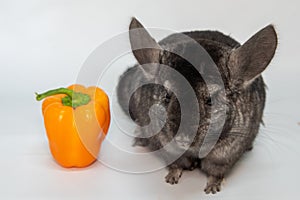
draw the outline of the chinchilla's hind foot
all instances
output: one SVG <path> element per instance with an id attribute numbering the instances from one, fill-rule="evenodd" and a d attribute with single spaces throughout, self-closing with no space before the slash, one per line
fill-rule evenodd
<path id="1" fill-rule="evenodd" d="M 185 169 L 188 170 L 192 171 L 197 168 L 201 168 L 201 160 L 200 159 L 198 160 L 193 161 L 191 165 L 190 166 Z"/>

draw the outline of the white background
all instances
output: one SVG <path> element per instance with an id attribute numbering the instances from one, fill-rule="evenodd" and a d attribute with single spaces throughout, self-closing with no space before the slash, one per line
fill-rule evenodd
<path id="1" fill-rule="evenodd" d="M 267 0 L 237 1 L 233 0 L 219 1 L 196 1 L 154 0 L 149 1 L 133 0 L 121 1 L 37 0 L 6 0 L 0 0 L 0 81 L 1 85 L 0 102 L 0 199 L 7 199 L 184 199 L 296 199 L 299 194 L 300 164 L 299 160 L 300 150 L 300 126 L 296 124 L 300 121 L 299 67 L 300 26 L 299 1 L 281 1 Z M 45 90 L 74 83 L 81 66 L 93 50 L 106 40 L 127 30 L 131 16 L 135 16 L 147 27 L 159 27 L 178 31 L 211 29 L 223 31 L 241 42 L 245 41 L 259 29 L 270 23 L 274 24 L 278 33 L 279 45 L 274 59 L 264 74 L 269 89 L 265 117 L 266 126 L 262 128 L 253 151 L 246 154 L 227 177 L 222 192 L 216 195 L 205 195 L 203 191 L 206 183 L 206 176 L 197 170 L 184 173 L 178 185 L 172 186 L 164 183 L 165 169 L 145 174 L 129 174 L 114 170 L 98 162 L 85 169 L 63 169 L 53 161 L 49 151 L 41 113 L 41 104 L 34 100 L 34 91 L 41 92 Z M 109 133 L 113 139 L 122 133 L 113 125 Z M 128 67 L 124 63 L 111 79 L 115 80 Z M 100 153 L 110 157 L 109 152 L 104 150 Z M 129 161 L 122 157 L 119 162 Z M 153 158 L 148 162 L 154 162 L 158 158 Z"/>

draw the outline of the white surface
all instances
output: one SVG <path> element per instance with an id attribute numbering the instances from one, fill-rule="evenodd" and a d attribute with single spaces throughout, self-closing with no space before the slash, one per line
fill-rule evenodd
<path id="1" fill-rule="evenodd" d="M 157 199 L 231 199 L 295 199 L 299 196 L 298 181 L 300 177 L 299 169 L 300 141 L 300 126 L 296 124 L 300 119 L 299 93 L 300 71 L 298 58 L 300 42 L 299 38 L 300 30 L 298 23 L 300 16 L 298 9 L 300 4 L 296 1 L 236 1 L 232 0 L 222 1 L 137 1 L 37 1 L 0 1 L 0 81 L 1 85 L 0 118 L 0 199 Z M 41 114 L 40 104 L 35 102 L 33 92 L 44 90 L 73 83 L 82 64 L 91 52 L 102 42 L 115 35 L 126 30 L 131 16 L 136 16 L 148 27 L 160 27 L 176 30 L 215 29 L 223 31 L 242 42 L 268 23 L 275 23 L 279 37 L 279 46 L 275 58 L 264 75 L 269 88 L 265 118 L 266 127 L 262 128 L 253 151 L 246 154 L 226 179 L 222 192 L 216 195 L 205 195 L 203 191 L 206 183 L 206 176 L 199 171 L 185 172 L 178 185 L 172 186 L 164 183 L 165 169 L 151 173 L 135 175 L 123 173 L 109 168 L 98 162 L 86 169 L 62 169 L 52 159 L 49 151 Z M 110 132 L 111 136 L 116 136 L 119 132 Z M 126 161 L 126 157 L 119 160 Z"/>

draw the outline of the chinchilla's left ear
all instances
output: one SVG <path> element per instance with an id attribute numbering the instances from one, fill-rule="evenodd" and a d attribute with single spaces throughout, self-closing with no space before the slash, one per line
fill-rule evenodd
<path id="1" fill-rule="evenodd" d="M 159 55 L 161 50 L 161 48 L 159 45 L 151 36 L 143 26 L 136 18 L 132 18 L 132 20 L 129 27 L 129 34 L 131 46 L 133 53 L 139 64 L 156 63 L 158 63 L 159 59 Z"/>
<path id="2" fill-rule="evenodd" d="M 268 25 L 253 36 L 244 44 L 238 48 L 233 50 L 229 58 L 228 66 L 230 70 L 232 80 L 241 83 L 245 86 L 249 84 L 258 76 L 264 71 L 274 56 L 277 45 L 277 35 L 273 26 L 274 25 Z"/>

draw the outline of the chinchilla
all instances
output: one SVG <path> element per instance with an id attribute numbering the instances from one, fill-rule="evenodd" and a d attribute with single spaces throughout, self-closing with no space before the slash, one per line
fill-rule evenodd
<path id="1" fill-rule="evenodd" d="M 173 184 L 178 183 L 183 171 L 199 168 L 208 175 L 208 180 L 204 192 L 209 193 L 215 193 L 220 191 L 223 178 L 246 151 L 251 150 L 253 142 L 259 130 L 262 119 L 266 96 L 265 89 L 265 84 L 261 75 L 274 56 L 277 45 L 277 35 L 273 26 L 269 25 L 259 31 L 242 45 L 232 38 L 217 31 L 198 31 L 178 33 L 169 36 L 157 43 L 137 19 L 133 18 L 129 27 L 129 34 L 132 51 L 139 64 L 128 69 L 120 78 L 117 90 L 118 101 L 125 112 L 129 114 L 138 126 L 137 131 L 138 135 L 133 144 L 147 147 L 152 151 L 160 150 L 168 143 L 175 140 L 176 148 L 185 150 L 181 156 L 170 163 L 173 154 L 172 150 L 161 151 L 160 157 L 167 162 L 169 171 L 165 178 L 168 183 Z M 183 53 L 189 49 L 190 42 L 179 37 L 181 33 L 190 37 L 204 48 L 215 64 L 222 77 L 223 85 L 209 85 L 188 61 L 180 56 L 171 52 L 175 50 Z M 192 119 L 196 116 L 181 115 L 181 106 L 177 97 L 185 95 L 176 79 L 171 76 L 157 64 L 166 65 L 180 73 L 186 79 L 193 89 L 197 98 L 188 103 L 192 110 L 196 105 L 199 109 L 200 117 L 196 124 L 190 124 L 186 125 L 183 132 L 180 136 L 176 135 L 182 118 Z M 205 157 L 199 157 L 199 152 L 211 122 L 220 120 L 225 117 L 225 121 L 220 132 L 220 136 L 214 146 Z M 151 117 L 149 113 L 153 105 L 160 105 L 160 109 Z M 189 129 L 197 125 L 196 135 L 192 137 Z M 223 111 L 221 106 L 212 106 L 213 103 L 227 106 Z M 160 127 L 159 133 L 151 134 L 156 127 Z M 166 111 L 165 119 L 159 119 L 163 116 L 158 112 Z M 140 67 L 148 63 L 154 63 L 154 66 Z M 179 92 L 175 95 L 171 89 L 177 88 Z M 197 58 L 201 62 L 201 55 L 192 55 Z M 210 67 L 202 64 L 203 71 Z M 225 115 L 214 114 L 222 111 Z M 214 102 L 211 101 L 214 96 Z M 140 128 L 146 126 L 146 129 Z M 142 83 L 146 83 L 139 87 Z"/>

